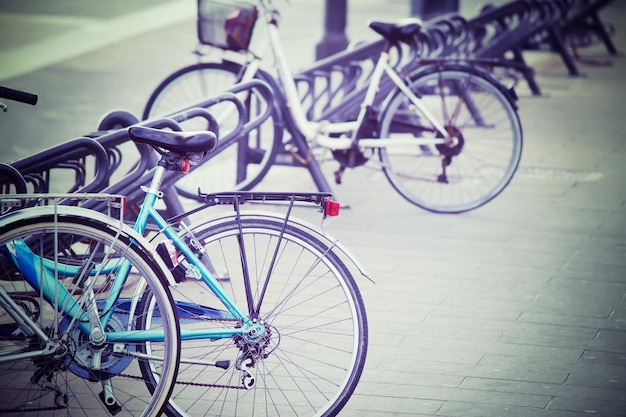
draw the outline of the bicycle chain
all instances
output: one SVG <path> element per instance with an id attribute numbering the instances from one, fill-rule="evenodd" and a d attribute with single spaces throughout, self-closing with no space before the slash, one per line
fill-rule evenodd
<path id="1" fill-rule="evenodd" d="M 51 411 L 64 409 L 67 407 L 56 406 L 55 407 L 51 407 L 31 408 L 27 408 L 5 409 L 0 409 L 0 414 L 22 413 L 36 412 L 45 411 Z"/>
<path id="2" fill-rule="evenodd" d="M 242 386 L 223 385 L 219 384 L 209 384 L 193 382 L 185 382 L 176 380 L 176 384 L 182 384 L 192 386 L 202 387 L 217 388 L 237 389 L 246 390 L 246 388 Z M 117 376 L 128 378 L 130 379 L 143 380 L 143 378 L 138 376 L 131 375 L 125 374 L 117 374 Z"/>
<path id="3" fill-rule="evenodd" d="M 67 409 L 65 407 L 57 406 L 53 407 L 29 408 L 3 409 L 0 409 L 0 414 L 22 413 L 27 412 L 56 411 L 55 410 Z M 176 384 L 182 384 L 190 386 L 205 387 L 213 388 L 232 389 L 246 390 L 246 388 L 242 386 L 237 386 L 217 384 L 208 384 L 192 382 L 186 382 L 176 381 Z M 131 379 L 140 380 L 144 381 L 142 377 L 126 374 L 118 374 L 117 376 Z"/>

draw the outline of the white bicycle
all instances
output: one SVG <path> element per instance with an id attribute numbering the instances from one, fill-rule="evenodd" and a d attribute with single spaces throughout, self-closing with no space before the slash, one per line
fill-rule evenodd
<path id="1" fill-rule="evenodd" d="M 503 85 L 482 67 L 460 62 L 418 59 L 419 37 L 422 25 L 418 19 L 408 19 L 395 23 L 371 22 L 370 27 L 384 38 L 370 71 L 357 70 L 348 91 L 334 95 L 324 113 L 331 116 L 319 121 L 315 117 L 315 111 L 302 103 L 314 95 L 319 82 L 299 84 L 289 70 L 278 30 L 278 13 L 270 0 L 259 0 L 256 6 L 201 0 L 198 7 L 198 31 L 200 43 L 233 54 L 240 62 L 224 59 L 218 62 L 202 62 L 180 69 L 165 79 L 155 90 L 147 103 L 143 118 L 165 115 L 193 105 L 235 83 L 258 78 L 270 84 L 274 91 L 274 104 L 263 103 L 252 93 L 247 99 L 249 111 L 257 113 L 259 106 L 274 105 L 274 115 L 257 130 L 212 157 L 211 162 L 199 169 L 177 188 L 181 193 L 194 196 L 198 181 L 211 181 L 211 188 L 247 190 L 258 184 L 280 155 L 288 153 L 318 176 L 316 157 L 320 154 L 316 149 L 327 149 L 340 164 L 334 179 L 339 183 L 346 168 L 354 168 L 376 160 L 393 187 L 408 201 L 429 211 L 441 213 L 460 213 L 480 207 L 495 198 L 510 182 L 520 161 L 522 149 L 522 128 L 516 109 L 514 92 Z M 251 51 L 250 44 L 257 19 L 266 29 L 260 43 L 271 48 L 273 61 L 265 67 L 262 54 Z M 363 48 L 329 57 L 323 64 L 346 74 L 345 57 L 355 56 L 365 66 L 372 61 L 371 56 L 362 57 Z M 221 126 L 227 126 L 228 110 L 217 116 Z M 254 41 L 263 34 L 258 24 Z M 331 92 L 333 80 L 330 76 L 326 90 Z M 274 75 L 265 68 L 277 68 Z"/>

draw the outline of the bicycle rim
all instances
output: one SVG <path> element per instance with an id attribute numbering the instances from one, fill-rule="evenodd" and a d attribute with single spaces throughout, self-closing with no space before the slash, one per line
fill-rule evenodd
<path id="1" fill-rule="evenodd" d="M 220 145 L 202 161 L 202 166 L 197 168 L 176 183 L 180 194 L 190 198 L 196 198 L 198 185 L 215 190 L 249 190 L 261 181 L 273 163 L 281 141 L 282 134 L 273 114 L 266 121 L 243 137 L 238 137 L 226 146 Z M 155 90 L 149 100 L 144 111 L 144 119 L 168 114 L 195 105 L 218 95 L 236 84 L 241 65 L 226 62 L 224 63 L 204 63 L 187 67 L 176 72 L 161 83 Z M 209 111 L 216 117 L 219 124 L 221 138 L 231 133 L 237 124 L 238 116 L 234 106 L 227 101 L 210 107 Z M 266 104 L 253 89 L 251 92 L 243 92 L 237 95 L 245 103 L 250 119 L 261 113 Z M 207 130 L 207 125 L 197 118 L 192 120 L 180 123 L 184 130 L 194 131 Z"/>
<path id="2" fill-rule="evenodd" d="M 80 416 L 109 415 L 117 413 L 136 416 L 159 416 L 173 386 L 180 356 L 178 326 L 171 296 L 161 283 L 158 266 L 126 236 L 99 224 L 78 218 L 58 218 L 56 222 L 49 216 L 9 223 L 0 221 L 0 290 L 37 324 L 37 328 L 54 340 L 53 351 L 30 359 L 14 360 L 8 355 L 21 353 L 28 355 L 45 346 L 40 338 L 35 336 L 29 327 L 11 318 L 12 308 L 5 303 L 0 303 L 0 387 L 3 393 L 0 403 L 0 414 L 9 413 L 13 415 Z M 166 316 L 154 324 L 154 329 L 162 332 L 164 340 L 154 344 L 159 346 L 153 365 L 160 375 L 159 380 L 148 387 L 143 380 L 136 355 L 142 342 L 116 342 L 107 340 L 97 345 L 90 343 L 88 336 L 78 328 L 85 323 L 85 316 L 65 314 L 64 307 L 76 302 L 79 311 L 86 312 L 89 305 L 96 307 L 99 318 L 113 307 L 113 313 L 106 326 L 106 332 L 135 330 L 139 311 L 131 309 L 132 299 L 137 285 L 145 286 L 153 295 L 154 307 Z M 111 307 L 105 309 L 104 300 L 114 287 L 112 283 L 119 268 L 124 262 L 130 262 L 131 270 L 127 281 L 120 288 L 120 299 Z M 33 273 L 50 278 L 49 285 L 58 287 L 54 297 L 45 297 L 41 290 L 44 279 L 32 280 Z M 34 256 L 32 263 L 26 262 L 28 253 Z M 76 273 L 82 267 L 91 273 Z M 95 304 L 89 302 L 90 293 L 94 296 Z M 64 296 L 63 289 L 67 290 L 70 296 Z M 27 264 L 34 266 L 29 271 Z M 11 252 L 20 254 L 17 258 Z"/>
<path id="3" fill-rule="evenodd" d="M 367 321 L 361 296 L 348 270 L 329 248 L 306 232 L 288 225 L 263 300 L 259 318 L 268 330 L 263 337 L 254 340 L 239 336 L 216 340 L 183 340 L 181 365 L 177 382 L 167 410 L 168 415 L 201 416 L 334 416 L 343 408 L 358 383 L 364 364 L 367 347 Z M 206 250 L 212 266 L 223 288 L 243 311 L 248 311 L 242 276 L 242 265 L 238 241 L 239 226 L 234 219 L 192 230 Z M 240 324 L 235 321 L 222 318 L 227 315 L 220 303 L 200 281 L 188 279 L 173 291 L 179 311 L 182 329 L 209 327 L 231 328 Z M 247 264 L 249 268 L 254 303 L 258 302 L 282 226 L 282 222 L 250 218 L 243 221 L 242 226 Z M 252 388 L 244 389 L 244 373 L 238 369 L 250 359 L 247 367 L 256 382 Z M 210 366 L 194 365 L 190 361 L 230 361 L 230 367 L 226 370 Z"/>
<path id="4" fill-rule="evenodd" d="M 451 146 L 418 144 L 391 148 L 381 148 L 379 154 L 383 169 L 392 186 L 408 201 L 429 211 L 441 213 L 460 213 L 480 207 L 495 198 L 510 182 L 520 161 L 522 149 L 522 131 L 517 112 L 505 95 L 490 81 L 471 71 L 445 70 L 426 74 L 419 77 L 410 84 L 410 88 L 440 124 L 453 133 L 456 142 Z M 410 105 L 406 95 L 399 93 L 391 99 L 382 117 L 380 131 L 381 137 L 394 137 L 437 138 L 441 136 L 427 119 Z"/>

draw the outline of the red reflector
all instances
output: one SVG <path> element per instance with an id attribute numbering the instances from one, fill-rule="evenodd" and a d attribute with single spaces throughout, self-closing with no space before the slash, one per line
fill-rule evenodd
<path id="1" fill-rule="evenodd" d="M 339 215 L 340 207 L 340 203 L 330 200 L 326 200 L 325 205 L 325 215 L 330 216 L 337 216 Z"/>
<path id="2" fill-rule="evenodd" d="M 124 217 L 126 213 L 127 203 L 127 196 L 123 196 L 122 199 L 122 214 Z"/>
<path id="3" fill-rule="evenodd" d="M 189 171 L 189 166 L 190 168 L 189 161 L 185 158 L 183 158 L 181 162 L 181 172 L 185 174 L 187 174 Z"/>

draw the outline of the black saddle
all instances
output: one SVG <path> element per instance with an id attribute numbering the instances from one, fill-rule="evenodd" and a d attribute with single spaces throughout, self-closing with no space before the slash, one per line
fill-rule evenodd
<path id="1" fill-rule="evenodd" d="M 133 141 L 147 144 L 178 153 L 204 153 L 209 152 L 214 149 L 217 143 L 217 138 L 215 133 L 208 131 L 188 132 L 161 130 L 143 126 L 133 126 L 128 129 L 129 136 Z"/>
<path id="2" fill-rule="evenodd" d="M 408 18 L 392 23 L 377 21 L 371 21 L 369 27 L 382 36 L 387 40 L 392 43 L 404 42 L 407 43 L 411 41 L 420 31 L 422 26 L 422 21 L 417 18 Z"/>

